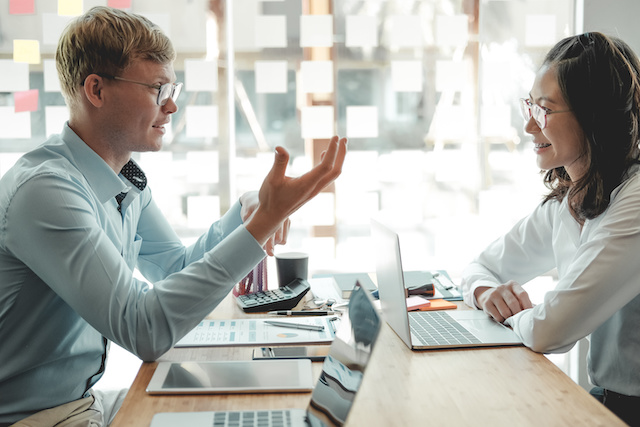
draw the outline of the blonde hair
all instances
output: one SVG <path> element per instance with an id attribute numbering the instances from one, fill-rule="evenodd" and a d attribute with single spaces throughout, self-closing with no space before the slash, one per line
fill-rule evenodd
<path id="1" fill-rule="evenodd" d="M 171 42 L 158 26 L 142 16 L 111 8 L 99 6 L 93 8 L 70 23 L 61 36 L 57 47 L 55 59 L 63 95 L 71 110 L 78 100 L 78 93 L 86 78 L 93 73 L 106 73 L 118 76 L 135 60 L 149 60 L 163 64 L 175 61 L 176 54 Z"/>

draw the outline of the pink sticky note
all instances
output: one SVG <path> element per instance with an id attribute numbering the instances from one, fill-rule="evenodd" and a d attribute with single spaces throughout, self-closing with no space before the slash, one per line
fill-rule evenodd
<path id="1" fill-rule="evenodd" d="M 10 0 L 9 7 L 9 14 L 35 14 L 35 0 Z"/>
<path id="2" fill-rule="evenodd" d="M 20 112 L 35 111 L 38 109 L 38 103 L 39 91 L 36 89 L 26 91 L 14 92 L 14 97 L 15 111 L 16 113 Z"/>
<path id="3" fill-rule="evenodd" d="M 132 1 L 130 0 L 108 0 L 107 4 L 109 7 L 121 9 L 130 9 Z"/>

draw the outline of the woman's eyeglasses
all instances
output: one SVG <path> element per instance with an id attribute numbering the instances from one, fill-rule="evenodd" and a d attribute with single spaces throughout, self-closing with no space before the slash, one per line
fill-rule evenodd
<path id="1" fill-rule="evenodd" d="M 528 121 L 533 117 L 536 123 L 541 130 L 546 128 L 547 124 L 547 115 L 566 112 L 572 111 L 570 110 L 562 110 L 552 111 L 540 106 L 540 105 L 531 102 L 529 99 L 521 98 L 520 100 L 521 112 L 525 120 Z"/>

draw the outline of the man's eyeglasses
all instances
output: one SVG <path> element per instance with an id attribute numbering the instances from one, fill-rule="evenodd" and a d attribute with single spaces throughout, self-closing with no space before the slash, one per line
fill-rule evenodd
<path id="1" fill-rule="evenodd" d="M 520 100 L 521 112 L 525 120 L 528 121 L 533 117 L 536 123 L 541 130 L 547 127 L 547 115 L 566 112 L 572 111 L 570 110 L 560 110 L 552 111 L 540 106 L 540 105 L 531 102 L 529 99 L 521 98 Z"/>
<path id="2" fill-rule="evenodd" d="M 158 106 L 163 106 L 167 103 L 170 97 L 175 103 L 183 87 L 183 83 L 168 83 L 161 85 L 156 85 L 135 81 L 104 73 L 95 73 L 98 75 L 105 78 L 138 84 L 158 90 L 158 96 L 156 102 Z"/>

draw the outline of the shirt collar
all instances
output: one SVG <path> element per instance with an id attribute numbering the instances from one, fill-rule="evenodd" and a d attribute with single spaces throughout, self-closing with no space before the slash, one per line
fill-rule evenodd
<path id="1" fill-rule="evenodd" d="M 127 190 L 129 186 L 124 183 L 123 181 L 99 155 L 94 151 L 65 123 L 61 136 L 72 155 L 77 168 L 80 171 L 96 194 L 101 203 L 105 203 L 121 192 Z"/>

